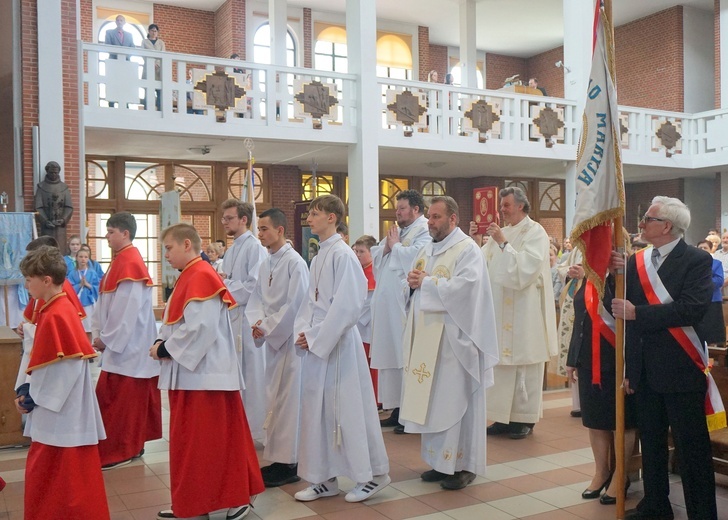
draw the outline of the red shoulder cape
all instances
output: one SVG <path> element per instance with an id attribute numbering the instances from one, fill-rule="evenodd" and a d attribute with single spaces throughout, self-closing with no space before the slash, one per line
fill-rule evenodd
<path id="1" fill-rule="evenodd" d="M 168 302 L 164 320 L 165 324 L 173 324 L 182 319 L 184 310 L 188 303 L 192 301 L 204 301 L 218 296 L 231 308 L 236 306 L 236 302 L 213 267 L 198 257 L 188 263 L 182 271 L 178 279 Z"/>
<path id="2" fill-rule="evenodd" d="M 108 270 L 101 280 L 99 292 L 104 293 L 112 292 L 116 291 L 118 284 L 123 281 L 145 281 L 147 286 L 153 286 L 153 282 L 146 265 L 143 260 L 137 248 L 130 244 L 116 253 L 110 265 Z"/>
<path id="3" fill-rule="evenodd" d="M 38 322 L 27 372 L 31 374 L 33 370 L 61 360 L 65 358 L 92 358 L 97 356 L 88 339 L 80 320 L 77 318 L 76 311 L 64 292 L 61 292 L 53 297 L 41 307 L 38 313 Z"/>
<path id="4" fill-rule="evenodd" d="M 72 285 L 66 278 L 62 286 L 62 290 L 75 309 L 80 319 L 86 318 L 86 313 Z M 31 297 L 23 313 L 23 315 L 28 322 L 35 324 L 38 318 L 38 311 L 45 305 L 45 301 L 41 299 L 37 300 Z"/>
<path id="5" fill-rule="evenodd" d="M 368 291 L 374 290 L 376 286 L 375 278 L 373 272 L 373 263 L 370 264 L 363 268 L 365 276 L 366 276 L 368 285 Z"/>

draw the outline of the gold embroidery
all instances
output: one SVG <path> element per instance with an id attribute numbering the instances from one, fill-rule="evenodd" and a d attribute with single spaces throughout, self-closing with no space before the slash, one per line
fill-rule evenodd
<path id="1" fill-rule="evenodd" d="M 507 347 L 506 347 L 502 349 L 502 355 L 505 357 L 511 357 L 512 355 L 512 349 Z"/>
<path id="2" fill-rule="evenodd" d="M 512 298 L 508 297 L 506 297 L 503 302 L 505 306 L 506 305 L 512 305 L 513 303 L 513 302 Z"/>
<path id="3" fill-rule="evenodd" d="M 421 363 L 419 369 L 415 369 L 411 372 L 418 377 L 418 382 L 419 384 L 423 383 L 424 378 L 427 377 L 427 378 L 431 377 L 431 373 L 430 372 L 425 370 L 426 366 L 425 363 Z"/>
<path id="4" fill-rule="evenodd" d="M 504 330 L 509 332 L 512 331 L 512 324 L 508 323 L 504 323 L 503 328 Z"/>
<path id="5" fill-rule="evenodd" d="M 411 240 L 408 238 L 403 240 L 402 241 L 401 243 L 403 247 L 409 247 L 411 244 Z"/>
<path id="6" fill-rule="evenodd" d="M 425 259 L 423 258 L 419 258 L 421 259 L 418 259 L 415 265 L 415 270 L 423 271 L 425 267 Z"/>
<path id="7" fill-rule="evenodd" d="M 452 452 L 450 449 L 446 449 L 443 453 L 443 459 L 447 461 L 451 460 L 452 458 Z"/>
<path id="8" fill-rule="evenodd" d="M 441 265 L 436 267 L 433 271 L 432 276 L 437 278 L 441 278 L 450 279 L 451 275 L 450 271 L 444 266 Z"/>

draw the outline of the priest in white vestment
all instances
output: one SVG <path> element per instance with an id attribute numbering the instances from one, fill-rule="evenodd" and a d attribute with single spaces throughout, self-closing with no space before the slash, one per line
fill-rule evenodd
<path id="1" fill-rule="evenodd" d="M 272 208 L 262 213 L 258 221 L 258 236 L 263 246 L 268 248 L 268 257 L 261 262 L 258 281 L 246 309 L 246 318 L 251 325 L 256 346 L 267 350 L 266 378 L 268 394 L 268 409 L 264 425 L 266 438 L 263 458 L 273 463 L 261 469 L 266 487 L 275 487 L 301 480 L 297 475 L 301 372 L 301 359 L 294 344 L 294 320 L 308 289 L 309 279 L 308 265 L 285 239 L 286 216 L 279 208 Z"/>
<path id="2" fill-rule="evenodd" d="M 492 368 L 498 361 L 498 350 L 494 333 L 495 319 L 487 268 L 476 244 L 458 228 L 458 205 L 451 197 L 433 197 L 428 213 L 428 226 L 432 240 L 418 254 L 408 275 L 405 296 L 409 306 L 403 344 L 405 360 L 404 385 L 400 418 L 407 432 L 421 434 L 421 452 L 423 460 L 433 468 L 420 476 L 427 482 L 440 481 L 443 489 L 460 490 L 471 483 L 477 474 L 484 475 L 486 466 L 486 421 L 485 404 L 486 388 L 492 385 Z"/>
<path id="3" fill-rule="evenodd" d="M 376 286 L 371 300 L 372 334 L 370 351 L 371 367 L 378 370 L 378 399 L 384 409 L 393 409 L 390 417 L 381 421 L 382 426 L 395 426 L 395 433 L 405 433 L 398 420 L 401 399 L 402 377 L 404 364 L 401 345 L 405 322 L 406 313 L 401 294 L 406 281 L 406 276 L 417 253 L 430 239 L 427 229 L 427 220 L 423 215 L 425 206 L 424 197 L 415 190 L 404 190 L 397 194 L 396 212 L 397 226 L 392 226 L 380 244 L 371 249 Z"/>
<path id="4" fill-rule="evenodd" d="M 522 439 L 531 433 L 542 414 L 542 392 L 545 362 L 558 353 L 555 310 L 549 255 L 549 239 L 543 227 L 528 217 L 530 206 L 524 191 L 516 186 L 500 190 L 500 207 L 506 227 L 501 228 L 494 222 L 486 229 L 490 238 L 482 250 L 487 263 L 496 314 L 496 327 L 501 361 L 494 371 L 495 383 L 487 398 L 488 417 L 496 422 L 488 428 L 488 435 L 507 434 L 513 439 Z M 475 233 L 476 227 L 471 223 L 471 234 Z M 475 235 L 476 242 L 481 236 Z"/>
<path id="5" fill-rule="evenodd" d="M 250 297 L 256 287 L 260 264 L 267 254 L 265 250 L 249 228 L 252 222 L 253 208 L 251 204 L 235 199 L 229 199 L 222 203 L 223 214 L 222 221 L 226 234 L 234 238 L 233 245 L 227 250 L 223 259 L 224 283 L 237 302 L 237 307 L 230 310 L 231 322 L 235 337 L 239 363 L 243 374 L 244 382 L 242 397 L 252 436 L 255 441 L 263 443 L 265 438 L 263 426 L 267 410 L 265 371 L 266 367 L 265 350 L 256 348 L 253 339 L 250 325 L 245 316 L 245 310 Z"/>

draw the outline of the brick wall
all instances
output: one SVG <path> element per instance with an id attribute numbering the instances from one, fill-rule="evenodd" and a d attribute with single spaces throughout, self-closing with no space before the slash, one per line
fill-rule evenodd
<path id="1" fill-rule="evenodd" d="M 80 33 L 82 42 L 96 42 L 93 33 L 93 0 L 80 0 L 79 5 L 81 28 Z"/>
<path id="2" fill-rule="evenodd" d="M 309 8 L 303 8 L 303 54 L 304 62 L 303 66 L 306 68 L 313 68 L 313 37 L 312 10 Z"/>
<path id="3" fill-rule="evenodd" d="M 85 215 L 81 215 L 79 211 L 81 196 L 80 184 L 82 179 L 80 168 L 80 124 L 79 115 L 81 109 L 78 96 L 79 88 L 79 74 L 77 57 L 78 53 L 77 30 L 77 5 L 76 0 L 61 0 L 62 17 L 61 21 L 63 73 L 62 71 L 64 114 L 64 180 L 70 190 L 75 210 L 70 222 L 67 226 L 67 236 L 80 233 L 81 222 Z"/>
<path id="4" fill-rule="evenodd" d="M 22 96 L 22 139 L 23 155 L 22 159 L 23 183 L 23 195 L 25 203 L 24 211 L 33 211 L 33 195 L 34 191 L 33 174 L 32 138 L 31 126 L 38 126 L 38 65 L 37 52 L 38 48 L 37 31 L 37 0 L 21 0 L 21 28 Z"/>
<path id="5" fill-rule="evenodd" d="M 616 28 L 615 37 L 617 80 L 619 103 L 625 105 L 673 111 L 682 111 L 684 106 L 683 25 L 683 10 L 681 5 L 671 8 Z"/>
<path id="6" fill-rule="evenodd" d="M 563 61 L 563 46 L 561 46 L 534 56 L 528 59 L 526 63 L 527 69 L 527 75 L 522 78 L 525 84 L 531 76 L 536 78 L 540 87 L 544 88 L 549 96 L 560 97 L 564 97 L 564 69 L 555 67 L 557 61 Z"/>
<path id="7" fill-rule="evenodd" d="M 215 25 L 215 13 L 207 11 L 197 10 L 159 4 L 154 4 L 154 21 L 160 28 L 161 37 L 165 42 L 168 51 L 209 56 L 216 56 Z"/>
<path id="8" fill-rule="evenodd" d="M 234 53 L 239 55 L 244 61 L 246 55 L 245 50 L 245 0 L 226 0 L 218 9 L 214 14 L 215 56 L 227 58 Z"/>
<path id="9" fill-rule="evenodd" d="M 715 94 L 715 108 L 720 108 L 721 104 L 721 97 L 720 90 L 721 88 L 720 73 L 720 0 L 714 0 L 714 72 Z"/>
<path id="10" fill-rule="evenodd" d="M 418 26 L 418 48 L 419 58 L 418 62 L 419 74 L 418 80 L 423 81 L 427 81 L 427 77 L 430 70 L 432 70 L 430 66 L 430 52 L 429 31 L 429 27 L 423 26 Z"/>
<path id="11" fill-rule="evenodd" d="M 429 44 L 429 63 L 424 72 L 424 81 L 427 81 L 427 76 L 430 70 L 436 70 L 438 73 L 439 81 L 444 83 L 444 77 L 449 71 L 448 51 L 447 46 Z"/>
<path id="12" fill-rule="evenodd" d="M 528 81 L 528 64 L 526 59 L 516 57 L 487 53 L 486 56 L 486 89 L 491 89 L 495 90 L 501 88 L 507 78 L 518 73 L 523 81 Z"/>
<path id="13" fill-rule="evenodd" d="M 286 215 L 287 220 L 286 237 L 293 240 L 295 227 L 294 216 L 294 207 L 292 202 L 296 202 L 301 200 L 301 173 L 297 166 L 279 165 L 274 165 L 269 168 L 268 178 L 274 188 L 272 191 L 272 206 L 281 209 Z"/>
<path id="14" fill-rule="evenodd" d="M 662 181 L 650 182 L 629 183 L 625 185 L 626 210 L 625 223 L 626 229 L 631 233 L 636 233 L 638 220 L 646 211 L 649 207 L 653 197 L 659 195 L 673 197 L 684 200 L 684 179 L 674 179 Z"/>

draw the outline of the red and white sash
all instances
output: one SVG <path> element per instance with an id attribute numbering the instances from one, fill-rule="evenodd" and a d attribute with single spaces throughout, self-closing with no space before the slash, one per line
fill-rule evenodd
<path id="1" fill-rule="evenodd" d="M 615 331 L 615 321 L 612 315 L 607 312 L 599 298 L 597 290 L 591 281 L 587 280 L 585 288 L 585 306 L 592 323 L 591 330 L 592 366 L 592 385 L 601 386 L 601 337 L 602 335 L 613 348 L 616 342 Z"/>
<path id="2" fill-rule="evenodd" d="M 719 392 L 708 366 L 707 349 L 701 342 L 693 326 L 668 328 L 669 332 L 699 369 L 706 375 L 708 388 L 706 393 L 705 406 L 706 418 L 709 432 L 726 427 L 726 412 Z M 640 282 L 649 304 L 666 304 L 674 302 L 664 285 L 651 261 L 645 261 L 645 258 L 651 258 L 652 246 L 635 253 L 637 269 Z"/>

